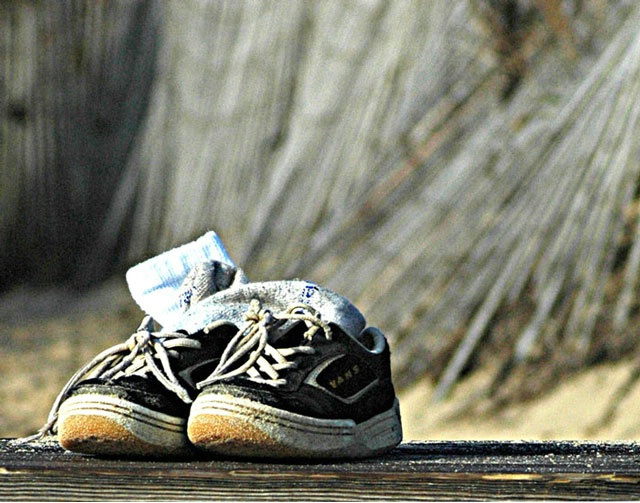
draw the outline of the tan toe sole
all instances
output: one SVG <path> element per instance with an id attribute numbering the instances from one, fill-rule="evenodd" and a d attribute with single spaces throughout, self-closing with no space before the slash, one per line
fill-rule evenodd
<path id="1" fill-rule="evenodd" d="M 81 395 L 69 398 L 60 407 L 58 423 L 58 439 L 62 447 L 68 450 L 87 454 L 117 456 L 136 456 L 147 457 L 151 456 L 184 455 L 191 451 L 185 429 L 185 420 L 150 410 L 137 404 L 133 404 L 115 397 L 106 397 L 98 395 Z"/>

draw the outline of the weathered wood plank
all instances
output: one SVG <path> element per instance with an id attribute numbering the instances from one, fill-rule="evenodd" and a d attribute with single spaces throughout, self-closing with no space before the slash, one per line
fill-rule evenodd
<path id="1" fill-rule="evenodd" d="M 0 499 L 86 500 L 96 498 L 103 500 L 179 500 L 209 499 L 262 500 L 365 500 L 502 499 L 524 498 L 547 499 L 640 499 L 640 444 L 632 443 L 536 442 L 407 442 L 382 458 L 346 462 L 306 463 L 299 462 L 277 463 L 203 459 L 160 461 L 101 459 L 64 452 L 54 442 L 17 446 L 4 438 L 0 443 Z"/>

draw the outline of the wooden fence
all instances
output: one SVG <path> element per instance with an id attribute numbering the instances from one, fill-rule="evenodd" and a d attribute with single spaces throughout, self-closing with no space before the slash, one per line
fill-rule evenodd
<path id="1" fill-rule="evenodd" d="M 550 0 L 495 2 L 477 0 L 391 1 L 165 2 L 159 0 L 99 2 L 76 0 L 65 2 L 0 2 L 0 288 L 18 280 L 86 285 L 145 257 L 190 240 L 211 227 L 220 233 L 235 259 L 256 280 L 301 276 L 323 283 L 352 299 L 392 339 L 398 384 L 404 387 L 428 372 L 440 380 L 438 395 L 443 397 L 476 356 L 500 354 L 510 368 L 563 356 L 562 369 L 576 368 L 603 356 L 614 358 L 637 346 L 632 317 L 637 314 L 640 273 L 639 165 L 640 145 L 640 9 L 635 2 L 595 0 L 591 2 Z M 494 329 L 503 320 L 510 324 L 503 340 Z"/>

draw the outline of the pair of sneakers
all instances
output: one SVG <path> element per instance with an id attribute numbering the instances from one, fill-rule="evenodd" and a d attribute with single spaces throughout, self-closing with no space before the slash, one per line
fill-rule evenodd
<path id="1" fill-rule="evenodd" d="M 182 456 L 198 451 L 227 457 L 292 458 L 356 458 L 377 455 L 393 449 L 402 439 L 399 409 L 391 378 L 389 344 L 377 328 L 367 327 L 363 316 L 347 299 L 321 286 L 303 280 L 251 282 L 225 257 L 191 253 L 178 255 L 181 266 L 190 270 L 187 274 L 169 274 L 172 281 L 181 280 L 178 288 L 131 288 L 135 298 L 167 323 L 162 330 L 149 315 L 130 339 L 99 354 L 68 381 L 53 405 L 49 420 L 39 434 L 54 433 L 65 449 L 86 454 L 145 457 Z M 153 276 L 168 260 L 155 261 Z M 137 272 L 149 273 L 150 267 L 138 267 Z"/>

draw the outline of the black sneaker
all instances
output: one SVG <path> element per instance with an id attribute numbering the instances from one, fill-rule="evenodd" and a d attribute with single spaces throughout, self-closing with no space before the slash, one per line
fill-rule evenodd
<path id="1" fill-rule="evenodd" d="M 205 330 L 192 335 L 176 330 L 156 332 L 152 318 L 147 316 L 138 330 L 128 340 L 101 353 L 74 375 L 60 393 L 53 406 L 48 423 L 40 430 L 39 437 L 49 433 L 57 433 L 59 442 L 65 449 L 88 454 L 134 456 L 184 455 L 192 451 L 185 431 L 190 406 L 197 392 L 195 385 L 215 369 L 224 349 L 236 330 L 235 326 L 221 322 L 210 325 L 212 332 Z M 235 277 L 236 269 L 212 260 L 194 267 L 185 279 L 179 293 L 183 313 L 188 312 L 195 302 L 231 285 Z"/>
<path id="2" fill-rule="evenodd" d="M 391 380 L 389 347 L 383 334 L 376 328 L 364 328 L 364 318 L 349 302 L 325 289 L 304 282 L 273 282 L 260 289 L 253 285 L 242 287 L 249 293 L 257 293 L 247 313 L 247 320 L 226 349 L 216 370 L 197 386 L 201 390 L 191 407 L 187 431 L 192 444 L 205 451 L 227 456 L 275 458 L 357 458 L 377 455 L 393 449 L 402 439 L 399 406 Z M 279 291 L 291 291 L 303 284 L 313 296 L 308 302 L 296 303 L 281 311 L 269 310 L 277 301 Z M 215 295 L 232 295 L 229 290 Z"/>
<path id="3" fill-rule="evenodd" d="M 185 456 L 191 449 L 186 433 L 186 425 L 191 403 L 196 394 L 195 383 L 216 368 L 223 350 L 235 331 L 234 327 L 219 327 L 215 335 L 203 334 L 192 338 L 182 333 L 153 332 L 148 318 L 141 328 L 125 343 L 105 351 L 74 376 L 61 395 L 53 414 L 59 442 L 65 449 L 86 454 L 153 457 L 172 455 Z"/>

